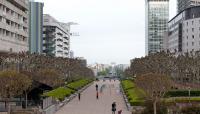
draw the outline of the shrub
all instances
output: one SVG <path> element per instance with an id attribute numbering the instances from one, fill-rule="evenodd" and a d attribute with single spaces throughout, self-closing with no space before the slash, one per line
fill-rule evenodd
<path id="1" fill-rule="evenodd" d="M 173 90 L 175 91 L 170 91 L 166 93 L 165 97 L 185 97 L 189 96 L 189 94 L 188 90 L 176 90 L 178 91 Z M 200 90 L 191 90 L 190 92 L 190 96 L 200 96 Z"/>
<path id="2" fill-rule="evenodd" d="M 183 113 L 181 114 L 200 114 L 200 107 L 198 106 L 192 106 L 184 108 L 183 108 L 181 112 Z"/>

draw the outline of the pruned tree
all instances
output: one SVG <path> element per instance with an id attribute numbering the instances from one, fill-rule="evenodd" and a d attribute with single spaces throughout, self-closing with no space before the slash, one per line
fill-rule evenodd
<path id="1" fill-rule="evenodd" d="M 156 105 L 157 103 L 160 99 L 161 98 L 165 95 L 165 93 L 171 89 L 172 83 L 171 79 L 168 76 L 159 74 L 151 73 L 150 73 L 140 76 L 137 77 L 135 83 L 136 81 L 136 85 L 141 88 L 146 92 L 147 96 L 147 98 L 153 101 L 154 113 L 155 114 L 156 114 Z"/>
<path id="2" fill-rule="evenodd" d="M 6 103 L 10 98 L 20 95 L 22 95 L 24 91 L 25 91 L 30 88 L 32 84 L 32 80 L 27 76 L 23 74 L 21 74 L 15 71 L 2 71 L 4 72 L 0 72 L 0 98 L 4 99 Z M 6 106 L 7 108 L 7 105 Z"/>

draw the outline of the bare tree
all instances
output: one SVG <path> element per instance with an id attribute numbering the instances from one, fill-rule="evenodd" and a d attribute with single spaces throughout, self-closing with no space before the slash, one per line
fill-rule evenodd
<path id="1" fill-rule="evenodd" d="M 155 114 L 156 114 L 156 105 L 159 100 L 163 97 L 166 92 L 170 90 L 172 82 L 169 77 L 164 75 L 151 73 L 146 74 L 141 76 L 138 76 L 136 79 L 136 83 L 138 87 L 142 88 L 146 93 L 148 97 L 148 99 L 149 99 L 153 101 L 154 113 Z"/>

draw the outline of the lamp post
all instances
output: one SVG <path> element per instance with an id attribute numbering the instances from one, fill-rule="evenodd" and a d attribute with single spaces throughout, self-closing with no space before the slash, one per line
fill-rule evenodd
<path id="1" fill-rule="evenodd" d="M 189 100 L 189 104 L 190 102 L 191 90 L 190 86 L 188 89 Z"/>

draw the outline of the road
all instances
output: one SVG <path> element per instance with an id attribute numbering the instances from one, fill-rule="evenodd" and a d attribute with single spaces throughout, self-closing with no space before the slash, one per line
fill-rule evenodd
<path id="1" fill-rule="evenodd" d="M 122 114 L 131 114 L 131 112 L 127 111 L 127 109 L 121 93 L 120 94 L 120 90 L 119 86 L 120 82 L 118 81 L 111 81 L 111 82 L 108 80 L 104 82 L 102 80 L 98 82 L 95 82 L 82 93 L 81 94 L 81 100 L 79 101 L 77 97 L 64 106 L 58 111 L 57 110 L 56 114 L 112 114 L 111 109 L 111 104 L 114 102 L 116 102 L 117 106 L 117 110 L 122 110 Z M 96 96 L 96 90 L 95 85 L 98 84 L 99 86 L 99 98 L 97 101 Z"/>

